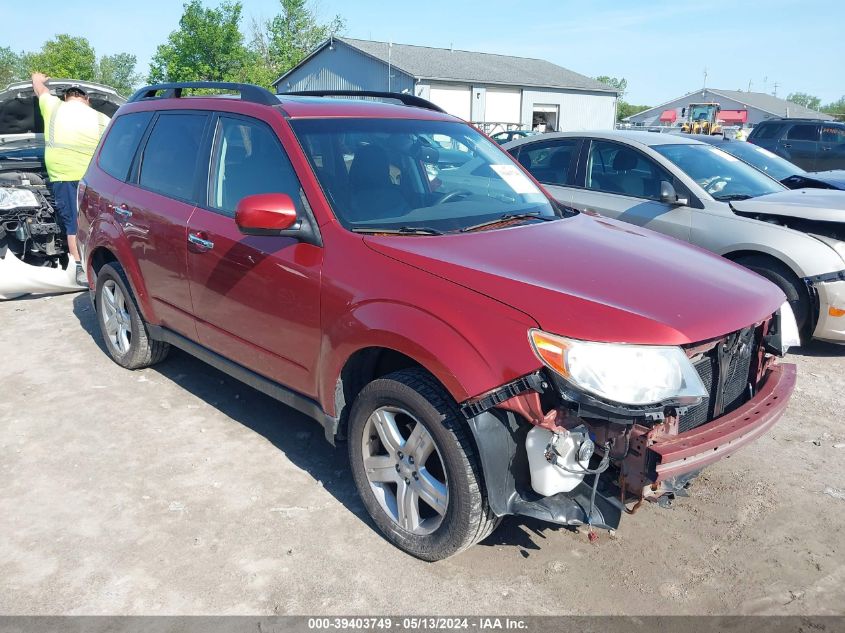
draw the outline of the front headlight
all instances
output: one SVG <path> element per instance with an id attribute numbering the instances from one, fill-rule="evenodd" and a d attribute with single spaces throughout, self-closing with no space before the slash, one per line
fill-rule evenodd
<path id="1" fill-rule="evenodd" d="M 651 405 L 669 401 L 685 407 L 696 404 L 709 394 L 683 350 L 679 347 L 599 343 L 574 340 L 533 329 L 528 334 L 537 358 L 575 387 L 609 401 L 630 405 Z"/>
<path id="2" fill-rule="evenodd" d="M 38 208 L 40 205 L 34 193 L 31 190 L 0 187 L 0 209 L 7 210 L 18 208 Z"/>

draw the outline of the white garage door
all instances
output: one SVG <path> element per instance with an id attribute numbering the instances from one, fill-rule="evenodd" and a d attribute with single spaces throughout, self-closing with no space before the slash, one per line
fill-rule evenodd
<path id="1" fill-rule="evenodd" d="M 448 113 L 468 121 L 471 117 L 471 89 L 469 86 L 455 85 L 432 85 L 430 91 L 430 101 L 444 109 Z"/>
<path id="2" fill-rule="evenodd" d="M 488 88 L 486 92 L 485 122 L 510 123 L 519 123 L 521 120 L 521 90 L 517 89 L 492 89 Z"/>

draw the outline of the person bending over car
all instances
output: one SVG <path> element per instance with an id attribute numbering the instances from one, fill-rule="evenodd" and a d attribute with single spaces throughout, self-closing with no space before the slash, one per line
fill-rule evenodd
<path id="1" fill-rule="evenodd" d="M 64 101 L 51 94 L 46 84 L 50 77 L 36 71 L 31 77 L 34 91 L 38 98 L 40 110 L 44 121 L 45 163 L 59 219 L 67 235 L 68 251 L 76 262 L 76 282 L 83 286 L 87 285 L 84 269 L 81 265 L 76 236 L 77 220 L 77 190 L 79 181 L 83 176 L 110 118 L 91 107 L 86 93 L 80 86 L 71 86 L 64 91 Z"/>

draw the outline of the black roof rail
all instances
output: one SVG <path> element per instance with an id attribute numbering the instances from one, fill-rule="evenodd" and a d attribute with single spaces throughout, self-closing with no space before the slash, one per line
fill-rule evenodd
<path id="1" fill-rule="evenodd" d="M 338 96 L 353 97 L 369 97 L 394 100 L 398 100 L 407 106 L 418 107 L 442 113 L 447 113 L 442 108 L 427 100 L 411 94 L 390 92 L 359 90 L 309 90 L 305 91 L 297 91 L 282 93 L 276 95 L 280 97 L 291 96 L 303 96 L 326 97 Z"/>
<path id="2" fill-rule="evenodd" d="M 266 89 L 256 85 L 243 83 L 202 81 L 196 82 L 185 82 L 165 83 L 149 85 L 139 89 L 129 98 L 128 103 L 157 98 L 181 98 L 183 89 L 210 89 L 227 90 L 239 92 L 241 100 L 264 105 L 279 105 L 279 100 L 273 93 Z M 157 93 L 163 91 L 163 95 L 157 96 Z"/>

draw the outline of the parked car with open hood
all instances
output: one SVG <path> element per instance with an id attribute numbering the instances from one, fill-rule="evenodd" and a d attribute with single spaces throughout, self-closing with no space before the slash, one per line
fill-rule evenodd
<path id="1" fill-rule="evenodd" d="M 21 260 L 34 264 L 55 264 L 65 253 L 65 242 L 54 211 L 44 160 L 44 122 L 30 81 L 13 83 L 0 93 L 0 248 L 7 247 Z M 50 91 L 60 97 L 69 86 L 79 86 L 87 93 L 91 107 L 111 117 L 125 100 L 111 87 L 85 81 L 53 79 L 49 83 Z"/>
<path id="2" fill-rule="evenodd" d="M 788 161 L 760 146 L 719 136 L 699 135 L 694 135 L 689 138 L 710 144 L 760 170 L 790 189 L 811 188 L 845 190 L 845 169 L 816 172 L 809 172 Z"/>
<path id="3" fill-rule="evenodd" d="M 559 202 L 661 232 L 708 249 L 757 272 L 777 284 L 788 297 L 805 339 L 813 337 L 840 343 L 845 342 L 845 192 L 815 189 L 789 190 L 775 180 L 721 150 L 683 135 L 662 135 L 630 131 L 562 133 L 512 143 L 504 146 L 540 181 Z"/>
<path id="4" fill-rule="evenodd" d="M 112 121 L 83 182 L 78 233 L 105 348 L 117 364 L 132 370 L 162 361 L 173 344 L 322 422 L 328 440 L 346 439 L 352 476 L 367 512 L 388 540 L 414 556 L 433 561 L 453 554 L 488 536 L 505 514 L 530 516 L 560 524 L 616 528 L 627 504 L 664 498 L 683 488 L 696 472 L 764 434 L 784 411 L 795 383 L 795 367 L 775 361 L 797 334 L 792 313 L 779 288 L 737 265 L 656 233 L 561 206 L 548 197 L 501 148 L 467 123 L 412 95 L 364 93 L 397 103 L 271 93 L 250 85 L 197 83 L 150 86 L 137 92 Z M 440 165 L 439 146 L 465 152 L 472 173 L 454 181 Z M 194 88 L 238 91 L 240 99 L 183 95 Z"/>

